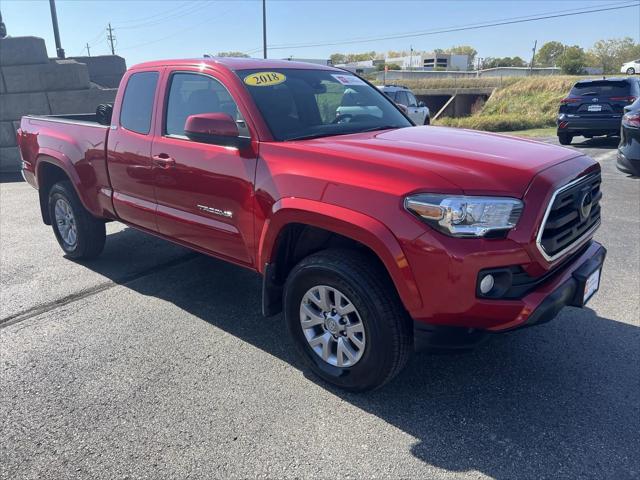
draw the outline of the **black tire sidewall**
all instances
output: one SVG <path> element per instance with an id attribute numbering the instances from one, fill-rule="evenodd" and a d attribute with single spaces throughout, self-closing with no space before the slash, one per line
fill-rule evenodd
<path id="1" fill-rule="evenodd" d="M 559 143 L 562 145 L 568 145 L 572 142 L 573 138 L 573 135 L 568 134 L 564 133 L 566 134 L 560 134 L 558 135 Z"/>
<path id="2" fill-rule="evenodd" d="M 627 69 L 626 73 L 629 75 L 634 75 L 636 73 L 634 68 L 632 67 L 631 67 Z"/>
<path id="3" fill-rule="evenodd" d="M 311 369 L 324 380 L 349 390 L 358 391 L 370 389 L 381 383 L 381 379 L 386 377 L 393 361 L 390 342 L 394 332 L 379 319 L 379 312 L 376 311 L 375 300 L 363 289 L 355 278 L 350 278 L 347 273 L 331 266 L 307 265 L 293 271 L 287 282 L 284 301 L 286 319 L 290 333 L 298 349 Z M 345 368 L 335 367 L 323 361 L 313 350 L 307 341 L 300 324 L 299 310 L 302 298 L 309 289 L 319 285 L 326 285 L 337 289 L 349 298 L 357 309 L 364 327 L 366 339 L 365 352 L 359 361 L 352 367 Z"/>
<path id="4" fill-rule="evenodd" d="M 82 257 L 87 245 L 86 246 L 87 239 L 85 234 L 86 230 L 83 213 L 82 206 L 75 193 L 69 190 L 69 184 L 65 185 L 66 182 L 60 182 L 53 186 L 49 194 L 49 213 L 53 230 L 56 238 L 59 244 L 67 256 L 71 258 L 78 258 Z M 63 240 L 59 231 L 55 217 L 55 204 L 59 198 L 64 199 L 71 207 L 76 225 L 77 235 L 77 239 L 75 247 L 71 250 L 64 240 Z"/>

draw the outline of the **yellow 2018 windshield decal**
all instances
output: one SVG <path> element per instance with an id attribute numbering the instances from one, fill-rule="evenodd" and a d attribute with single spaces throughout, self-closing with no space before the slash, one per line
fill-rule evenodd
<path id="1" fill-rule="evenodd" d="M 244 83 L 250 86 L 271 86 L 276 85 L 282 83 L 286 80 L 286 76 L 284 74 L 276 72 L 259 72 L 251 74 L 244 78 Z"/>

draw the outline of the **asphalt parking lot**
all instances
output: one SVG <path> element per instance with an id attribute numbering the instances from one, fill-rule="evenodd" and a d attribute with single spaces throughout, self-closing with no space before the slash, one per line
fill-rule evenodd
<path id="1" fill-rule="evenodd" d="M 81 264 L 64 259 L 51 231 L 39 219 L 36 192 L 20 181 L 0 184 L 0 261 L 2 290 L 0 296 L 0 412 L 0 477 L 5 479 L 328 477 L 375 478 L 599 478 L 623 479 L 640 477 L 640 181 L 615 170 L 615 141 L 576 139 L 574 147 L 598 160 L 603 168 L 603 224 L 595 237 L 609 250 L 600 291 L 584 310 L 568 308 L 551 324 L 493 337 L 470 355 L 416 355 L 402 375 L 381 390 L 367 394 L 347 394 L 317 382 L 296 359 L 281 316 L 265 320 L 260 313 L 260 279 L 253 273 L 189 251 L 116 224 L 110 224 L 106 250 L 99 259 Z"/>

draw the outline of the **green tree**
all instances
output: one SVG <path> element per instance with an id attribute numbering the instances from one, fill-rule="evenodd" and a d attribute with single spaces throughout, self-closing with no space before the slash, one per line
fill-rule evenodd
<path id="1" fill-rule="evenodd" d="M 600 40 L 595 43 L 589 53 L 591 61 L 594 62 L 594 66 L 602 67 L 604 73 L 617 73 L 623 63 L 636 59 L 640 56 L 640 44 L 636 43 L 632 38 L 628 37 L 623 38 Z"/>
<path id="2" fill-rule="evenodd" d="M 239 51 L 229 51 L 227 52 L 218 52 L 217 55 L 219 57 L 230 57 L 247 58 L 250 56 L 249 55 Z"/>
<path id="3" fill-rule="evenodd" d="M 476 55 L 477 55 L 477 51 L 472 47 L 468 45 L 459 45 L 461 46 L 456 46 L 449 48 L 444 52 L 449 54 L 464 55 L 468 55 L 468 68 L 469 70 L 473 69 L 474 64 Z"/>
<path id="4" fill-rule="evenodd" d="M 510 67 L 525 67 L 526 63 L 520 56 L 516 56 L 514 57 L 488 57 L 483 60 L 482 67 L 485 68 Z"/>
<path id="5" fill-rule="evenodd" d="M 537 53 L 533 63 L 538 66 L 548 67 L 557 66 L 566 48 L 566 46 L 560 42 L 556 41 L 551 41 L 544 44 Z"/>
<path id="6" fill-rule="evenodd" d="M 335 53 L 330 56 L 331 63 L 334 65 L 346 63 L 346 57 L 344 54 L 340 53 Z"/>
<path id="7" fill-rule="evenodd" d="M 392 63 L 386 63 L 388 64 L 383 63 L 379 63 L 376 67 L 377 72 L 378 71 L 383 71 L 385 70 L 385 66 L 388 67 L 388 70 L 401 70 L 401 68 L 399 65 Z"/>
<path id="8" fill-rule="evenodd" d="M 587 63 L 587 57 L 584 51 L 581 47 L 575 45 L 566 47 L 563 54 L 560 58 L 558 63 L 564 74 L 577 75 L 582 74 Z"/>

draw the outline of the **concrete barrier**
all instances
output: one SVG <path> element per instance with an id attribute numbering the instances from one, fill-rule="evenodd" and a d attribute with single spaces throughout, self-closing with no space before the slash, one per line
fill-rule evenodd
<path id="1" fill-rule="evenodd" d="M 19 172 L 21 164 L 21 160 L 18 149 L 17 147 L 0 147 L 0 173 L 6 173 Z"/>
<path id="2" fill-rule="evenodd" d="M 28 37 L 9 37 L 0 39 L 0 66 L 26 65 L 44 63 L 49 63 L 45 42 L 42 38 L 34 37 Z"/>
<path id="3" fill-rule="evenodd" d="M 7 122 L 0 122 L 0 147 L 9 147 L 16 146 L 16 127 L 14 126 L 14 122 L 9 121 Z"/>
<path id="4" fill-rule="evenodd" d="M 23 115 L 30 114 L 51 114 L 46 94 L 43 92 L 29 93 L 2 94 L 0 113 L 0 121 L 6 121 L 19 120 Z"/>
<path id="5" fill-rule="evenodd" d="M 46 93 L 52 114 L 83 113 L 94 113 L 98 105 L 104 103 L 113 103 L 118 89 L 101 89 L 95 88 L 93 89 L 68 91 L 48 92 Z"/>
<path id="6" fill-rule="evenodd" d="M 91 81 L 101 86 L 111 88 L 117 88 L 121 79 L 126 71 L 126 63 L 124 58 L 116 55 L 100 55 L 102 56 L 85 57 L 69 57 L 80 63 L 86 64 L 89 72 L 89 76 Z"/>
<path id="7" fill-rule="evenodd" d="M 0 67 L 7 93 L 15 93 L 30 92 L 86 89 L 90 88 L 89 73 L 86 65 L 70 60 L 57 60 L 44 64 L 13 66 Z"/>

